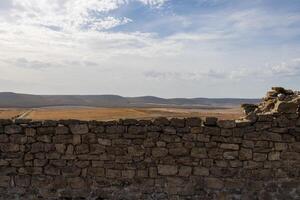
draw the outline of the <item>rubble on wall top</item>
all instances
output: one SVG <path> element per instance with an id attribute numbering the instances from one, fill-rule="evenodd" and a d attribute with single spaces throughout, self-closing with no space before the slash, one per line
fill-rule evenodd
<path id="1" fill-rule="evenodd" d="M 242 108 L 243 108 L 246 115 L 245 119 L 247 119 L 253 121 L 255 120 L 257 115 L 262 114 L 284 113 L 299 113 L 300 107 L 300 93 L 299 91 L 295 91 L 281 87 L 272 87 L 271 91 L 268 91 L 266 95 L 262 100 L 262 102 L 257 105 L 255 104 L 242 104 Z"/>

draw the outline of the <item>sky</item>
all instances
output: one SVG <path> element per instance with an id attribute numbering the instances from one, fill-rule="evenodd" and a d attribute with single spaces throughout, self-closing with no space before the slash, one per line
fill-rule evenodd
<path id="1" fill-rule="evenodd" d="M 115 94 L 125 96 L 141 96 L 148 95 L 164 97 L 235 97 L 252 98 L 261 97 L 273 86 L 282 86 L 300 91 L 300 0 L 294 0 L 100 0 L 0 0 L 0 91 L 36 94 Z"/>

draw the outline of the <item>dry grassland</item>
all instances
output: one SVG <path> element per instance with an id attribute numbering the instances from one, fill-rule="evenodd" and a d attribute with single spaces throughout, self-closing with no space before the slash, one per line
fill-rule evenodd
<path id="1" fill-rule="evenodd" d="M 1 109 L 0 107 L 0 119 L 10 119 L 18 117 L 20 115 L 26 111 L 27 110 L 21 109 Z"/>
<path id="2" fill-rule="evenodd" d="M 146 119 L 150 119 L 158 117 L 169 117 L 167 118 L 176 117 L 182 118 L 185 117 L 201 117 L 214 116 L 223 119 L 236 119 L 242 116 L 242 112 L 240 108 L 222 109 L 193 109 L 171 108 L 42 108 L 38 109 L 34 109 L 24 117 L 35 120 L 51 120 L 68 119 L 91 120 L 114 120 L 126 118 Z"/>

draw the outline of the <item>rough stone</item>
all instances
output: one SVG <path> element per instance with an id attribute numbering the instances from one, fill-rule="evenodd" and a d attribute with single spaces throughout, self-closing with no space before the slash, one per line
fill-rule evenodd
<path id="1" fill-rule="evenodd" d="M 158 174 L 166 176 L 172 175 L 176 175 L 178 172 L 178 168 L 177 166 L 169 165 L 158 165 Z"/>
<path id="2" fill-rule="evenodd" d="M 89 132 L 89 129 L 87 124 L 73 124 L 69 125 L 70 129 L 73 134 L 85 134 Z"/>

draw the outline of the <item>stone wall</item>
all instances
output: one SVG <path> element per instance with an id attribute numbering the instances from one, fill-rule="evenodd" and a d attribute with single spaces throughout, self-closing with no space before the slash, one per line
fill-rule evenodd
<path id="1" fill-rule="evenodd" d="M 89 199 L 93 200 L 112 199 L 124 200 L 147 199 L 151 200 L 162 199 L 200 199 L 207 200 L 212 199 L 275 200 L 300 199 L 300 120 L 299 109 L 300 99 L 299 94 L 279 87 L 272 90 L 260 105 L 244 105 L 246 116 L 240 120 L 219 120 L 213 117 L 207 118 L 203 121 L 199 118 L 175 119 L 158 118 L 154 120 L 141 120 L 129 119 L 117 121 L 105 122 L 89 121 L 89 122 L 70 120 L 34 122 L 27 120 L 0 120 L 0 199 L 7 200 L 14 199 L 18 200 L 59 199 Z"/>
<path id="2" fill-rule="evenodd" d="M 218 120 L 214 118 L 207 118 L 203 123 L 200 118 L 172 119 L 159 118 L 152 121 L 130 119 L 110 122 L 52 121 L 36 122 L 1 120 L 0 137 L 0 199 L 131 199 L 296 199 L 300 197 L 300 120 L 298 114 L 271 114 L 259 114 L 256 122 L 225 120 Z"/>

